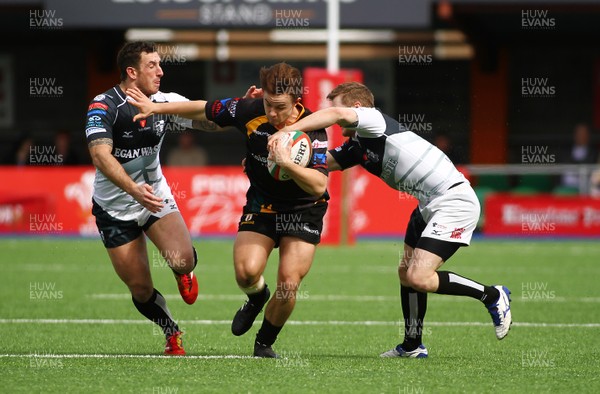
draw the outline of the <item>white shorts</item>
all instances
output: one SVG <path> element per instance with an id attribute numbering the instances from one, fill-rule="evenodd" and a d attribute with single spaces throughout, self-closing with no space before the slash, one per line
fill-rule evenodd
<path id="1" fill-rule="evenodd" d="M 442 195 L 436 198 L 428 204 L 425 208 L 421 210 L 421 214 L 426 224 L 425 230 L 421 233 L 421 237 L 433 238 L 442 241 L 451 242 L 469 245 L 474 231 L 479 220 L 481 208 L 479 201 L 470 183 L 466 182 L 448 190 Z"/>
<path id="2" fill-rule="evenodd" d="M 164 206 L 159 212 L 153 213 L 146 209 L 141 204 L 137 203 L 129 209 L 121 211 L 113 210 L 109 208 L 102 207 L 109 215 L 115 219 L 123 221 L 136 221 L 139 227 L 144 227 L 151 215 L 157 218 L 161 218 L 173 212 L 178 212 L 179 210 L 170 188 L 164 177 L 159 182 L 153 185 L 154 194 L 162 199 Z"/>

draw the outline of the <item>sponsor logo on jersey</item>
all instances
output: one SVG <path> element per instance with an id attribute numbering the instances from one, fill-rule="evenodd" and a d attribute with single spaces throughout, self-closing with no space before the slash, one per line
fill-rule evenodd
<path id="1" fill-rule="evenodd" d="M 87 129 L 92 128 L 102 128 L 104 131 L 104 125 L 103 125 L 100 117 L 96 115 L 94 115 L 89 117 L 86 126 Z"/>
<path id="2" fill-rule="evenodd" d="M 226 104 L 226 107 L 228 110 L 231 116 L 231 117 L 235 117 L 237 107 L 238 101 L 239 103 L 239 98 L 229 100 Z"/>
<path id="3" fill-rule="evenodd" d="M 267 165 L 267 157 L 261 156 L 254 153 L 251 153 L 251 157 L 256 160 L 260 162 L 264 165 Z"/>
<path id="4" fill-rule="evenodd" d="M 161 119 L 155 122 L 154 123 L 154 130 L 156 134 L 159 138 L 164 134 L 165 130 L 165 125 L 166 123 L 164 119 Z"/>
<path id="5" fill-rule="evenodd" d="M 265 137 L 269 137 L 271 134 L 268 132 L 256 130 L 252 130 L 251 133 L 256 134 L 254 135 Z"/>
<path id="6" fill-rule="evenodd" d="M 124 131 L 123 134 L 123 138 L 133 138 L 133 131 Z"/>
<path id="7" fill-rule="evenodd" d="M 211 112 L 213 119 L 217 118 L 224 110 L 224 104 L 230 99 L 225 99 L 223 100 L 218 100 L 214 102 L 213 103 L 211 107 Z"/>
<path id="8" fill-rule="evenodd" d="M 317 139 L 316 138 L 313 142 L 312 140 L 312 145 L 313 149 L 327 148 L 328 146 L 328 142 L 326 141 L 321 141 Z"/>
<path id="9" fill-rule="evenodd" d="M 90 127 L 86 129 L 86 137 L 88 137 L 93 134 L 102 132 L 106 132 L 107 131 L 103 128 L 97 127 Z"/>
<path id="10" fill-rule="evenodd" d="M 108 113 L 105 110 L 101 109 L 95 109 L 93 110 L 89 110 L 87 113 L 88 116 L 97 115 L 105 115 Z"/>
<path id="11" fill-rule="evenodd" d="M 326 164 L 326 153 L 314 153 L 313 158 L 313 164 L 316 165 L 322 165 Z"/>
<path id="12" fill-rule="evenodd" d="M 390 176 L 392 172 L 395 168 L 397 164 L 397 160 L 392 159 L 388 159 L 390 160 L 387 160 L 382 170 L 381 178 L 386 178 Z"/>
<path id="13" fill-rule="evenodd" d="M 104 101 L 104 100 L 106 97 L 106 95 L 102 94 L 95 96 L 93 100 L 94 101 Z"/>
<path id="14" fill-rule="evenodd" d="M 95 102 L 91 104 L 90 104 L 88 108 L 88 111 L 90 111 L 94 109 L 101 109 L 106 110 L 108 109 L 108 105 L 105 104 L 100 102 Z"/>
<path id="15" fill-rule="evenodd" d="M 156 145 L 152 147 L 145 147 L 132 149 L 114 148 L 113 156 L 119 158 L 130 159 L 134 159 L 138 157 L 147 156 L 151 156 L 159 151 L 160 145 Z"/>
<path id="16" fill-rule="evenodd" d="M 379 155 L 372 151 L 368 149 L 367 148 L 366 155 L 366 160 L 367 160 L 374 163 L 379 162 Z"/>
<path id="17" fill-rule="evenodd" d="M 434 230 L 436 229 L 432 230 L 431 234 L 434 235 L 441 235 L 442 231 L 440 230 Z"/>

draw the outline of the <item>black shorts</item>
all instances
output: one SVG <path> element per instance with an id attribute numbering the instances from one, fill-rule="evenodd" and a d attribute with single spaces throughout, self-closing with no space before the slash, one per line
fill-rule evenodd
<path id="1" fill-rule="evenodd" d="M 262 234 L 267 236 L 275 241 L 275 247 L 279 246 L 281 237 L 287 236 L 291 236 L 299 238 L 309 243 L 314 244 L 320 243 L 323 224 L 323 218 L 327 210 L 328 203 L 324 202 L 320 202 L 308 208 L 291 212 L 279 213 L 244 213 L 240 219 L 238 226 L 238 231 L 250 231 Z"/>
<path id="2" fill-rule="evenodd" d="M 124 221 L 116 219 L 111 216 L 105 211 L 92 199 L 92 213 L 95 217 L 97 226 L 103 243 L 106 248 L 114 248 L 126 244 L 136 239 L 154 223 L 160 218 L 151 215 L 143 227 L 138 225 L 137 221 L 133 220 L 129 221 Z"/>
<path id="3" fill-rule="evenodd" d="M 441 257 L 443 261 L 447 261 L 463 244 L 453 242 L 449 242 L 427 237 L 421 237 L 427 225 L 422 216 L 418 207 L 416 207 L 410 217 L 407 227 L 404 242 L 413 249 L 417 248 L 429 251 Z"/>

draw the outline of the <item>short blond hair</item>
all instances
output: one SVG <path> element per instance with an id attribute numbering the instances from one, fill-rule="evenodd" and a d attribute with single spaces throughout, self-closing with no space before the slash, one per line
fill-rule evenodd
<path id="1" fill-rule="evenodd" d="M 349 107 L 353 106 L 356 101 L 360 102 L 361 106 L 368 107 L 374 107 L 374 94 L 364 85 L 357 82 L 347 82 L 339 85 L 328 94 L 327 99 L 332 100 L 339 96 L 340 96 L 342 104 Z"/>

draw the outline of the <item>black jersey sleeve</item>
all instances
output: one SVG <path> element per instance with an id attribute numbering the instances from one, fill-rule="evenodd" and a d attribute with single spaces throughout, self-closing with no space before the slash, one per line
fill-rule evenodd
<path id="1" fill-rule="evenodd" d="M 329 152 L 340 166 L 343 170 L 352 167 L 361 163 L 362 161 L 362 154 L 361 149 L 357 141 L 351 140 L 353 139 L 348 139 L 345 143 L 333 149 L 329 150 Z"/>
<path id="2" fill-rule="evenodd" d="M 100 94 L 93 99 L 88 107 L 86 123 L 85 129 L 86 133 L 86 138 L 88 143 L 94 140 L 102 138 L 113 139 L 113 132 L 112 127 L 116 118 L 117 109 L 114 101 L 104 94 Z"/>
<path id="3" fill-rule="evenodd" d="M 221 127 L 234 126 L 241 130 L 245 130 L 245 124 L 250 120 L 260 115 L 264 115 L 264 108 L 260 99 L 245 99 L 237 97 L 233 98 L 220 99 L 213 101 L 209 101 L 205 107 L 205 112 L 207 119 L 214 122 Z"/>
<path id="4" fill-rule="evenodd" d="M 325 132 L 324 128 L 319 130 L 311 131 L 307 132 L 311 140 L 312 146 L 312 158 L 309 163 L 308 167 L 315 169 L 324 174 L 328 176 L 328 168 L 326 159 L 327 147 L 328 143 L 326 130 Z"/>

